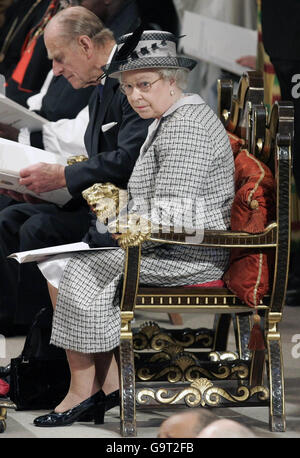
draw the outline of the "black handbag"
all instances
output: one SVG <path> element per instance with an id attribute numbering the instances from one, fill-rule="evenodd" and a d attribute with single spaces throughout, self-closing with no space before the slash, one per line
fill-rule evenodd
<path id="1" fill-rule="evenodd" d="M 65 351 L 50 344 L 51 327 L 52 319 L 52 310 L 48 308 L 43 308 L 36 316 L 31 328 L 26 338 L 23 350 L 20 356 L 11 360 L 10 385 L 9 396 L 16 406 L 16 410 L 52 409 L 62 401 L 68 391 L 70 380 L 70 373 Z"/>

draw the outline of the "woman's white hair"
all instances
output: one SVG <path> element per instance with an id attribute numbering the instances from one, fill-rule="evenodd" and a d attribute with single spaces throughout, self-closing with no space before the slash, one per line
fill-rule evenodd
<path id="1" fill-rule="evenodd" d="M 188 70 L 184 68 L 174 69 L 168 68 L 164 68 L 162 69 L 158 69 L 158 73 L 160 74 L 163 79 L 173 80 L 175 81 L 178 88 L 182 90 L 186 89 L 188 80 L 189 70 Z"/>

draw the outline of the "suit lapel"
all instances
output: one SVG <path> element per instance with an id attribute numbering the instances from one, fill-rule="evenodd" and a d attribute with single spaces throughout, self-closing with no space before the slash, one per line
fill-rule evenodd
<path id="1" fill-rule="evenodd" d="M 99 109 L 100 103 L 99 98 L 98 91 L 99 90 L 95 89 L 95 94 L 93 94 L 93 99 L 92 103 L 90 107 L 90 118 L 88 127 L 85 136 L 86 146 L 88 153 L 89 151 L 89 156 L 93 156 L 98 151 L 94 148 L 97 147 L 98 141 L 96 143 L 97 133 L 96 135 L 97 124 L 96 120 L 99 115 Z"/>
<path id="2" fill-rule="evenodd" d="M 103 91 L 103 96 L 101 102 L 99 102 L 99 97 L 98 98 L 98 103 L 96 107 L 95 106 L 94 117 L 95 121 L 94 125 L 93 136 L 93 146 L 92 151 L 97 153 L 99 147 L 99 143 L 101 140 L 101 136 L 102 132 L 101 128 L 104 123 L 105 118 L 108 108 L 109 107 L 115 92 L 116 88 L 118 85 L 118 81 L 107 77 Z"/>

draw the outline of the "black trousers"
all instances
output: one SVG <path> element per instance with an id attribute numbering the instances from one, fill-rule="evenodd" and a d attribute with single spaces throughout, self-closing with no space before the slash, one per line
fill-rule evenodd
<path id="1" fill-rule="evenodd" d="M 88 207 L 83 205 L 76 209 L 63 209 L 49 203 L 37 204 L 18 203 L 2 208 L 0 214 L 0 267 L 1 271 L 0 280 L 0 323 L 7 321 L 12 324 L 31 324 L 36 313 L 43 307 L 51 304 L 46 281 L 35 263 L 20 264 L 16 261 L 6 257 L 13 252 L 24 251 L 63 244 L 81 241 L 89 226 Z"/>
<path id="2" fill-rule="evenodd" d="M 296 84 L 293 80 L 294 75 L 299 75 L 299 82 L 300 80 L 300 60 L 292 61 L 271 58 L 272 63 L 279 81 L 281 93 L 281 99 L 284 101 L 292 101 L 294 105 L 294 137 L 293 160 L 293 172 L 298 196 L 300 196 L 300 88 L 296 91 Z"/>

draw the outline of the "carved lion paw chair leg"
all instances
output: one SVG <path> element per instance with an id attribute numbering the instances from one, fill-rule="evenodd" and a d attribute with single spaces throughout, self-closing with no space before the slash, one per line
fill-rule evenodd
<path id="1" fill-rule="evenodd" d="M 219 99 L 219 115 L 228 133 L 235 159 L 235 177 L 236 193 L 232 208 L 230 231 L 205 230 L 202 246 L 230 249 L 230 262 L 221 287 L 149 287 L 139 284 L 139 270 L 142 244 L 127 248 L 121 306 L 120 380 L 121 384 L 121 435 L 136 436 L 136 409 L 186 407 L 223 407 L 268 406 L 270 431 L 285 431 L 283 362 L 279 326 L 282 316 L 286 292 L 290 239 L 290 207 L 291 151 L 293 136 L 293 107 L 290 103 L 276 102 L 269 115 L 263 103 L 263 78 L 258 72 L 247 72 L 242 76 L 236 95 L 233 95 L 232 81 L 218 81 Z M 184 313 L 197 312 L 201 324 L 201 313 L 215 315 L 214 329 L 161 329 L 156 322 L 146 322 L 138 329 L 130 329 L 136 311 L 141 312 Z M 161 231 L 151 235 L 150 241 L 160 243 L 193 244 L 186 234 Z M 231 321 L 233 325 L 235 340 L 235 351 L 227 351 L 227 341 Z"/>

